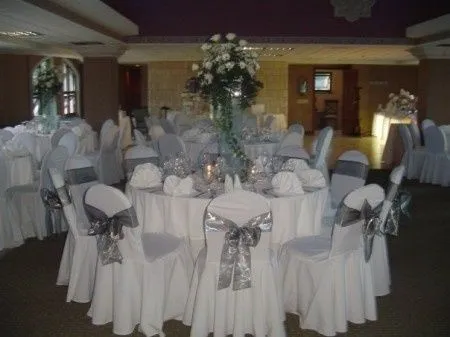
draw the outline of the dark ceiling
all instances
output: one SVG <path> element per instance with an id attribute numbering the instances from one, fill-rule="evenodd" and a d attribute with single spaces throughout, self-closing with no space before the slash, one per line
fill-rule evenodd
<path id="1" fill-rule="evenodd" d="M 349 22 L 342 18 L 336 18 L 333 14 L 333 8 L 329 0 L 202 0 L 101 0 L 138 25 L 141 36 L 206 36 L 218 32 L 233 32 L 243 36 L 254 36 L 337 37 L 404 38 L 406 27 L 446 14 L 450 12 L 450 0 L 378 0 L 372 8 L 372 14 L 370 18 L 362 18 L 354 22 Z"/>

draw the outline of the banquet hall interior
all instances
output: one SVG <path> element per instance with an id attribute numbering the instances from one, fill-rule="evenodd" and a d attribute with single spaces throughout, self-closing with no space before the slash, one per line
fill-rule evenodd
<path id="1" fill-rule="evenodd" d="M 450 336 L 450 273 L 445 256 L 449 246 L 450 192 L 450 2 L 435 0 L 295 0 L 197 1 L 93 0 L 0 0 L 0 336 L 111 336 L 115 335 L 185 337 L 232 336 Z"/>

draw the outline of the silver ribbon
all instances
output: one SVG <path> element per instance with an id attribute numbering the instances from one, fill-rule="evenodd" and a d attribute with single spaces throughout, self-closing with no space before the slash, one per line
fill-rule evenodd
<path id="1" fill-rule="evenodd" d="M 88 235 L 97 236 L 97 247 L 102 264 L 105 265 L 117 262 L 121 263 L 123 258 L 118 246 L 118 240 L 123 239 L 122 227 L 124 226 L 132 228 L 137 227 L 138 223 L 135 211 L 133 207 L 124 210 L 117 213 L 113 216 L 109 217 L 101 210 L 89 204 L 84 204 L 85 211 L 88 218 L 91 223 L 91 227 L 88 232 Z"/>
<path id="2" fill-rule="evenodd" d="M 373 246 L 373 242 L 376 235 L 383 235 L 380 231 L 381 224 L 380 217 L 381 210 L 383 204 L 381 203 L 373 209 L 367 200 L 365 200 L 361 209 L 361 217 L 364 221 L 363 228 L 364 252 L 365 261 L 368 262 L 372 254 Z"/>
<path id="3" fill-rule="evenodd" d="M 360 178 L 365 180 L 367 177 L 369 169 L 368 165 L 364 164 L 364 163 L 352 161 L 344 160 L 337 160 L 333 174 L 337 174 L 350 176 Z"/>
<path id="4" fill-rule="evenodd" d="M 54 191 L 43 187 L 40 191 L 41 198 L 44 204 L 46 210 L 45 221 L 48 235 L 52 235 L 55 231 L 57 233 L 61 232 L 61 208 L 71 203 L 71 199 L 66 188 L 66 186 L 62 186 Z M 55 228 L 53 228 L 53 224 L 55 224 Z"/>
<path id="5" fill-rule="evenodd" d="M 385 227 L 384 225 L 383 234 L 387 234 L 395 236 L 398 236 L 399 224 L 401 215 L 403 214 L 410 217 L 409 208 L 411 201 L 411 195 L 408 191 L 404 190 L 400 190 L 395 196 L 392 201 L 392 205 L 387 217 Z"/>
<path id="6" fill-rule="evenodd" d="M 82 167 L 84 168 L 70 169 L 65 171 L 66 178 L 67 182 L 71 185 L 78 185 L 98 180 L 98 178 L 93 167 Z"/>
<path id="7" fill-rule="evenodd" d="M 218 290 L 228 288 L 233 280 L 233 291 L 249 288 L 251 287 L 251 258 L 250 247 L 255 247 L 259 243 L 261 232 L 270 232 L 272 229 L 272 216 L 271 212 L 264 213 L 251 219 L 244 225 L 240 227 L 230 220 L 208 211 L 205 216 L 205 232 L 218 231 L 226 231 L 221 257 L 218 285 Z"/>

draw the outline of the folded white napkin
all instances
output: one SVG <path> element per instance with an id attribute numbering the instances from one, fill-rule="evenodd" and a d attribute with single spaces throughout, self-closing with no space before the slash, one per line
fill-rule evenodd
<path id="1" fill-rule="evenodd" d="M 233 180 L 229 174 L 226 174 L 224 184 L 224 191 L 225 193 L 229 193 L 233 192 L 234 188 L 233 184 Z"/>
<path id="2" fill-rule="evenodd" d="M 234 190 L 242 190 L 242 187 L 240 179 L 238 175 L 236 173 L 234 176 Z"/>
<path id="3" fill-rule="evenodd" d="M 5 154 L 10 157 L 24 157 L 30 155 L 30 153 L 26 147 L 21 143 L 18 141 L 13 139 L 5 144 L 3 149 Z"/>
<path id="4" fill-rule="evenodd" d="M 327 184 L 325 178 L 320 170 L 314 169 L 308 169 L 306 170 L 302 170 L 298 172 L 295 172 L 297 175 L 303 186 L 314 187 L 322 188 L 327 186 Z"/>
<path id="5" fill-rule="evenodd" d="M 133 174 L 129 183 L 132 186 L 138 188 L 145 188 L 154 187 L 161 184 L 162 180 L 162 177 L 160 169 L 152 163 L 141 164 L 136 166 L 134 170 Z"/>
<path id="6" fill-rule="evenodd" d="M 298 175 L 302 170 L 306 170 L 310 168 L 308 164 L 305 160 L 296 158 L 291 158 L 286 161 L 283 165 L 282 170 L 290 171 L 295 173 Z"/>
<path id="7" fill-rule="evenodd" d="M 71 131 L 76 135 L 79 137 L 82 137 L 84 132 L 83 127 L 82 129 L 81 125 L 77 125 L 79 126 L 72 127 Z"/>
<path id="8" fill-rule="evenodd" d="M 302 185 L 298 178 L 296 174 L 292 172 L 287 172 L 283 171 L 276 174 L 272 179 L 272 183 L 273 189 L 275 194 L 280 195 L 287 195 L 304 194 L 304 189 L 303 191 Z"/>
<path id="9" fill-rule="evenodd" d="M 181 138 L 184 140 L 189 141 L 195 140 L 195 139 L 200 133 L 200 129 L 198 128 L 191 128 L 193 129 L 189 129 L 184 132 Z"/>
<path id="10" fill-rule="evenodd" d="M 173 175 L 172 175 L 165 178 L 163 189 L 165 194 L 173 196 L 187 196 L 191 195 L 196 191 L 193 187 L 194 183 L 193 178 L 189 176 L 183 179 Z"/>

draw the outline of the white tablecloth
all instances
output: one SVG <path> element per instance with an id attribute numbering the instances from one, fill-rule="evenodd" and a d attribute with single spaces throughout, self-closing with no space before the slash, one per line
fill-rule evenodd
<path id="1" fill-rule="evenodd" d="M 23 185 L 28 185 L 33 183 L 34 178 L 33 163 L 31 154 L 20 156 L 14 156 L 4 155 L 7 168 L 7 174 L 8 176 L 6 180 L 7 188 L 14 186 Z"/>
<path id="2" fill-rule="evenodd" d="M 256 159 L 259 155 L 266 154 L 270 156 L 274 155 L 278 147 L 279 142 L 267 142 L 269 143 L 244 144 L 244 150 L 247 156 L 251 159 Z M 203 149 L 205 149 L 209 144 L 187 141 L 185 141 L 186 148 L 186 152 L 188 153 L 190 159 L 195 163 L 197 162 L 199 156 Z M 217 152 L 217 146 L 214 146 L 213 151 Z"/>
<path id="3" fill-rule="evenodd" d="M 203 222 L 204 212 L 211 199 L 186 197 L 174 197 L 166 195 L 162 192 L 153 192 L 143 189 L 138 189 L 128 186 L 126 193 L 135 208 L 139 223 L 143 228 L 143 232 L 166 232 L 181 237 L 187 237 L 192 241 L 204 241 Z M 272 244 L 275 249 L 285 242 L 296 237 L 316 235 L 321 233 L 321 220 L 328 194 L 328 188 L 323 188 L 314 192 L 288 197 L 273 197 L 267 196 L 270 202 L 273 217 Z"/>

